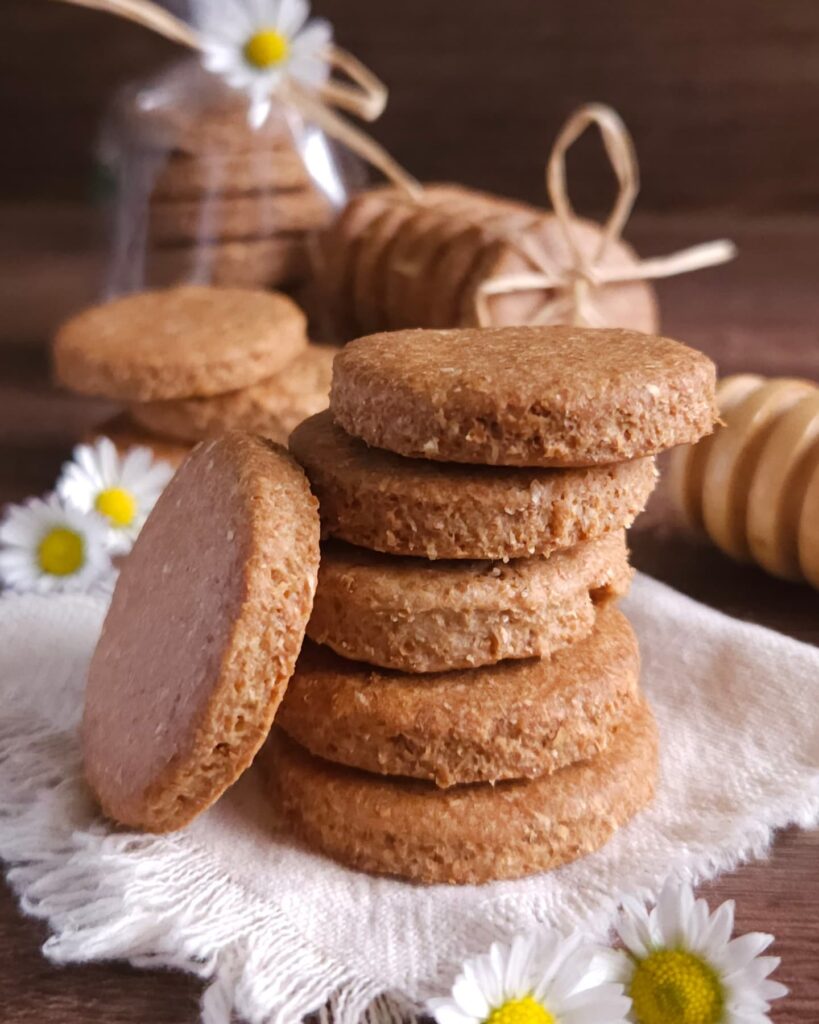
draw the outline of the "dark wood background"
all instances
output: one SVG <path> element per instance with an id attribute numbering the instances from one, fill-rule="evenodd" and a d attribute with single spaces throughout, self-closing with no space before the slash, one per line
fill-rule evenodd
<path id="1" fill-rule="evenodd" d="M 540 201 L 545 153 L 560 123 L 575 105 L 591 99 L 609 102 L 622 112 L 638 142 L 644 185 L 638 214 L 627 233 L 644 254 L 728 234 L 739 242 L 742 257 L 728 268 L 664 282 L 659 288 L 666 330 L 713 355 L 723 373 L 745 370 L 819 377 L 819 0 L 316 0 L 316 11 L 335 20 L 339 42 L 370 64 L 393 87 L 390 108 L 373 132 L 420 178 L 453 179 Z M 0 163 L 0 503 L 47 490 L 74 440 L 105 412 L 99 404 L 54 393 L 48 378 L 47 340 L 60 319 L 95 298 L 103 258 L 89 205 L 92 143 L 107 96 L 118 83 L 152 72 L 177 53 L 172 46 L 106 16 L 70 8 L 52 0 L 0 0 L 0 118 L 4 143 Z M 0 885 L 0 1020 L 5 1024 L 192 1024 L 198 1018 L 199 983 L 173 974 L 135 972 L 118 964 L 56 969 L 39 955 L 46 929 L 19 916 L 12 895 Z M 739 928 L 773 931 L 783 964 L 778 975 L 793 992 L 772 1014 L 776 1024 L 816 1024 L 819 1014 L 819 835 L 791 830 L 779 837 L 770 858 L 723 877 L 705 889 L 714 899 L 737 898 Z M 630 538 L 637 567 L 716 607 L 819 644 L 819 593 L 772 580 L 753 568 L 735 566 L 708 546 L 678 530 L 660 492 Z M 601 210 L 610 198 L 610 177 L 591 140 L 570 161 L 573 194 L 584 209 Z"/>
<path id="2" fill-rule="evenodd" d="M 580 102 L 598 100 L 614 104 L 630 125 L 639 146 L 644 182 L 642 210 L 714 207 L 739 211 L 815 210 L 819 204 L 819 2 L 804 0 L 315 0 L 315 10 L 335 22 L 338 42 L 367 62 L 391 86 L 391 106 L 373 132 L 421 179 L 455 179 L 528 198 L 541 198 L 544 155 L 563 117 Z M 129 24 L 50 0 L 2 0 L 0 43 L 0 121 L 5 142 L 0 169 L 0 194 L 16 197 L 81 197 L 88 186 L 90 146 L 106 97 L 118 82 L 149 73 L 178 53 L 176 48 Z M 587 154 L 579 150 L 571 178 L 580 204 L 600 207 L 608 182 L 602 162 L 592 159 L 591 142 Z"/>

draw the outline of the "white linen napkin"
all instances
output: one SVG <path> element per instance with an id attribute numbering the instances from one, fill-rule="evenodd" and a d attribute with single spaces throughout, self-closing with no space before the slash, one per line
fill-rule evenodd
<path id="1" fill-rule="evenodd" d="M 766 853 L 774 830 L 795 822 L 809 828 L 819 821 L 819 651 L 770 631 L 728 618 L 642 575 L 624 605 L 641 641 L 644 685 L 661 726 L 661 779 L 657 800 L 600 852 L 549 874 L 479 887 L 422 887 L 353 872 L 305 849 L 280 827 L 251 770 L 217 805 L 181 833 L 158 837 L 118 831 L 99 818 L 81 779 L 77 732 L 85 673 L 105 611 L 105 601 L 88 597 L 3 597 L 0 602 L 0 854 L 25 912 L 47 920 L 51 933 L 43 952 L 58 963 L 121 958 L 143 966 L 171 966 L 207 978 L 202 1014 L 206 1024 L 228 1024 L 232 1014 L 251 1022 L 292 1022 L 324 1006 L 340 1024 L 414 1016 L 423 999 L 447 989 L 462 959 L 541 923 L 604 930 L 624 894 L 655 895 L 668 875 L 699 881 Z"/>

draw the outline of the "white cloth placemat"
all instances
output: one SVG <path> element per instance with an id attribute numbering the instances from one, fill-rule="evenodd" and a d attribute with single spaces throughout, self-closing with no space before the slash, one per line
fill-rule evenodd
<path id="1" fill-rule="evenodd" d="M 662 745 L 661 783 L 656 801 L 601 852 L 550 874 L 480 887 L 420 887 L 352 872 L 306 850 L 281 830 L 251 771 L 219 804 L 182 832 L 160 838 L 116 831 L 98 817 L 81 779 L 77 733 L 85 671 L 104 615 L 105 602 L 87 597 L 4 597 L 0 602 L 0 849 L 25 911 L 49 921 L 46 955 L 60 963 L 122 958 L 138 965 L 177 967 L 209 979 L 202 1010 L 206 1024 L 228 1024 L 232 1013 L 251 1022 L 294 1021 L 329 1002 L 338 1024 L 355 1023 L 368 1008 L 371 1019 L 390 1020 L 448 985 L 463 958 L 540 923 L 605 929 L 620 897 L 628 893 L 655 894 L 669 873 L 697 881 L 765 853 L 775 829 L 795 822 L 809 828 L 819 821 L 819 651 L 770 631 L 725 617 L 646 577 L 639 576 L 624 606 L 641 640 L 644 685 L 660 722 Z"/>

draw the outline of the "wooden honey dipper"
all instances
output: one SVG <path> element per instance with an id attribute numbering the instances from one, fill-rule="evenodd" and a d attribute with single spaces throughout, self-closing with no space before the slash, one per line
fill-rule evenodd
<path id="1" fill-rule="evenodd" d="M 732 558 L 741 562 L 754 561 L 775 576 L 794 581 L 807 581 L 819 589 L 819 385 L 805 380 L 742 374 L 724 378 L 718 386 L 717 397 L 723 426 L 697 444 L 677 449 L 672 455 L 670 482 L 675 504 L 690 526 L 708 535 L 715 545 Z"/>

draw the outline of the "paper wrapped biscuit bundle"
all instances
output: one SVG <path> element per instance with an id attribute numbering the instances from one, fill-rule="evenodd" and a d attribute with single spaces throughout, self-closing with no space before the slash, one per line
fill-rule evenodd
<path id="1" fill-rule="evenodd" d="M 545 172 L 551 211 L 453 185 L 429 185 L 420 193 L 391 185 L 354 196 L 320 241 L 319 275 L 326 299 L 344 339 L 365 333 L 410 328 L 565 324 L 627 328 L 653 333 L 658 329 L 658 308 L 651 280 L 722 263 L 734 256 L 734 246 L 723 240 L 658 258 L 643 261 L 621 237 L 639 189 L 637 158 L 627 128 L 612 108 L 592 103 L 574 112 L 558 135 Z M 567 149 L 591 125 L 599 128 L 619 187 L 615 205 L 604 224 L 577 217 L 568 198 L 565 159 Z"/>
<path id="2" fill-rule="evenodd" d="M 87 310 L 63 325 L 55 338 L 54 359 L 57 382 L 80 393 L 104 397 L 126 405 L 125 412 L 99 426 L 91 436 L 108 435 L 121 451 L 140 444 L 151 448 L 156 456 L 178 466 L 196 442 L 232 430 L 241 430 L 284 443 L 295 424 L 327 406 L 334 348 L 308 343 L 305 314 L 285 295 L 248 289 L 181 286 L 130 296 Z"/>
<path id="3" fill-rule="evenodd" d="M 677 508 L 690 526 L 706 534 L 725 554 L 740 562 L 754 562 L 775 576 L 796 582 L 806 581 L 819 589 L 819 387 L 811 381 L 786 378 L 767 379 L 758 375 L 744 374 L 723 378 L 716 390 L 722 424 L 714 435 L 674 453 L 669 481 Z"/>
<path id="4" fill-rule="evenodd" d="M 233 432 L 199 446 L 164 493 L 124 566 L 89 676 L 84 727 L 86 774 L 106 813 L 127 824 L 160 831 L 180 827 L 215 800 L 259 751 L 272 807 L 305 842 L 352 868 L 428 883 L 480 883 L 549 869 L 597 849 L 651 800 L 657 771 L 657 728 L 639 685 L 639 654 L 634 633 L 615 603 L 631 581 L 624 533 L 655 486 L 654 454 L 708 434 L 714 421 L 714 368 L 706 358 L 675 342 L 634 332 L 561 328 L 508 328 L 382 334 L 355 341 L 335 359 L 331 409 L 305 420 L 291 436 L 291 456 L 263 439 Z"/>

